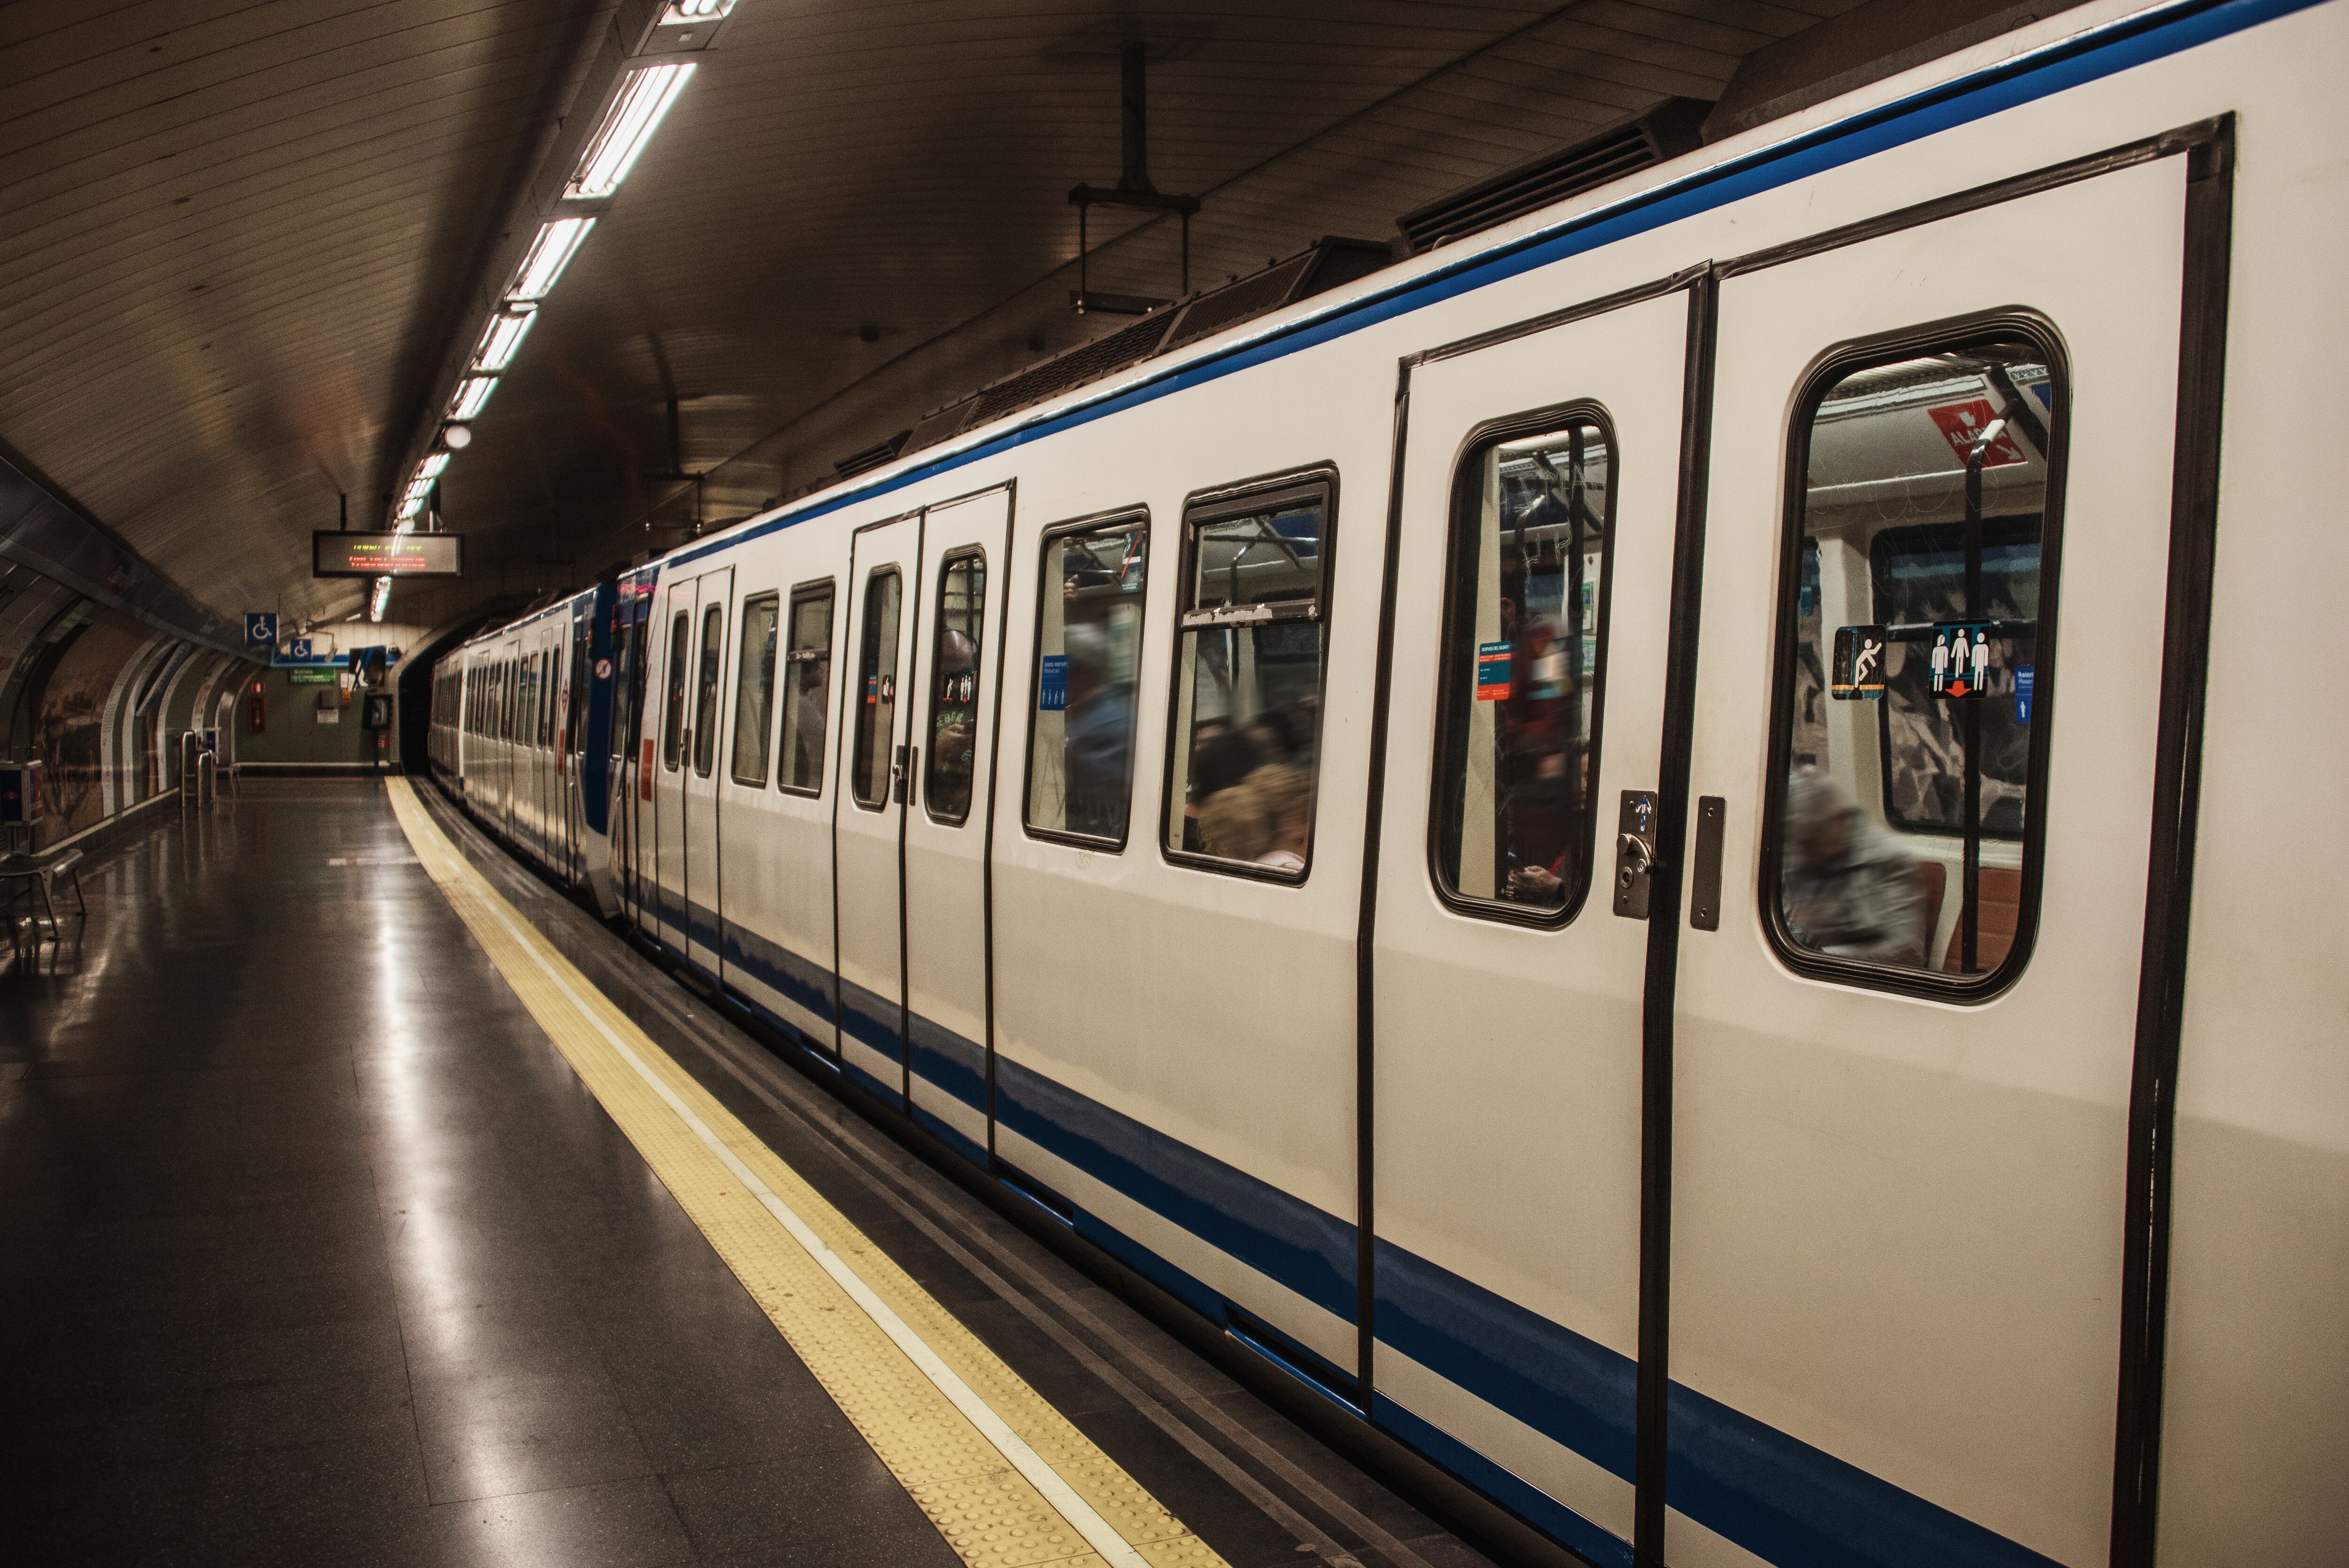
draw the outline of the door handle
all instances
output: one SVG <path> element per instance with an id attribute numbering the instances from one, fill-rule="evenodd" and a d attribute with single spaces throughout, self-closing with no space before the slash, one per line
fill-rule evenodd
<path id="1" fill-rule="evenodd" d="M 894 803 L 902 805 L 906 801 L 908 791 L 908 779 L 913 770 L 916 748 L 907 746 L 899 746 L 895 749 L 892 766 L 892 792 Z"/>
<path id="2" fill-rule="evenodd" d="M 1621 792 L 1616 854 L 1613 912 L 1618 916 L 1643 921 L 1649 918 L 1651 881 L 1655 863 L 1657 804 L 1653 792 L 1628 790 Z"/>

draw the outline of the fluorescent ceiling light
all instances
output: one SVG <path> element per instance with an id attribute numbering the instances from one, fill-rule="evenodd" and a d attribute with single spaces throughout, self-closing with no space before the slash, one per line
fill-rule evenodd
<path id="1" fill-rule="evenodd" d="M 574 200 L 609 197 L 624 181 L 696 67 L 690 63 L 653 66 L 629 74 L 592 139 L 564 195 Z"/>
<path id="2" fill-rule="evenodd" d="M 398 514 L 398 518 L 402 520 L 412 519 L 422 509 L 423 498 L 419 496 L 411 496 L 405 500 Z"/>
<path id="3" fill-rule="evenodd" d="M 392 579 L 388 576 L 376 578 L 368 614 L 369 623 L 379 624 L 382 620 L 392 586 Z"/>
<path id="4" fill-rule="evenodd" d="M 428 477 L 412 481 L 405 492 L 408 498 L 420 500 L 429 497 L 435 481 Z"/>
<path id="5" fill-rule="evenodd" d="M 549 294 L 570 259 L 595 223 L 593 217 L 558 219 L 542 223 L 507 297 L 511 301 L 533 302 L 543 299 Z"/>
<path id="6" fill-rule="evenodd" d="M 471 377 L 461 381 L 450 411 L 451 419 L 469 420 L 478 415 L 492 395 L 497 383 L 496 378 L 489 377 Z"/>
<path id="7" fill-rule="evenodd" d="M 719 19 L 730 14 L 736 0 L 674 0 L 663 16 L 660 25 L 667 26 L 712 19 Z"/>
<path id="8" fill-rule="evenodd" d="M 423 460 L 418 471 L 420 478 L 427 480 L 436 479 L 447 467 L 452 455 L 446 452 L 437 452 Z"/>
<path id="9" fill-rule="evenodd" d="M 534 318 L 536 306 L 518 304 L 501 311 L 491 317 L 481 337 L 472 368 L 479 371 L 498 372 L 506 368 L 512 361 Z"/>

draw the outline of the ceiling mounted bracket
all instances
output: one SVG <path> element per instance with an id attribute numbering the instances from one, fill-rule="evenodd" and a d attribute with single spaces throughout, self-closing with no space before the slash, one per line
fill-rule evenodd
<path id="1" fill-rule="evenodd" d="M 1080 222 L 1080 286 L 1070 294 L 1071 304 L 1078 314 L 1144 315 L 1172 304 L 1172 300 L 1092 292 L 1089 283 L 1089 212 L 1094 205 L 1124 207 L 1178 213 L 1181 224 L 1179 298 L 1189 294 L 1189 220 L 1201 207 L 1196 196 L 1158 192 L 1147 173 L 1146 81 L 1147 43 L 1138 39 L 1125 42 L 1121 55 L 1121 102 L 1123 169 L 1114 188 L 1079 184 L 1069 192 L 1069 201 L 1078 208 Z"/>

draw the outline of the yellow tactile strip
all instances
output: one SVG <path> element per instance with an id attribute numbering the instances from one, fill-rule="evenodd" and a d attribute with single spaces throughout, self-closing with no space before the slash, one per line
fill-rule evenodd
<path id="1" fill-rule="evenodd" d="M 966 1563 L 982 1568 L 1029 1568 L 1040 1564 L 1118 1564 L 1120 1568 L 1206 1568 L 1223 1562 L 807 1184 L 592 985 L 463 859 L 400 779 L 388 781 L 393 809 L 425 868 L 530 1012 L 797 1353 Z"/>

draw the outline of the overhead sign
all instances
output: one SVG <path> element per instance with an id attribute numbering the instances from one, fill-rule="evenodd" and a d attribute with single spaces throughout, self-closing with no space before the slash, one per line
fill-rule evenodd
<path id="1" fill-rule="evenodd" d="M 291 685 L 336 685 L 340 677 L 339 672 L 332 665 L 319 665 L 290 668 L 286 675 Z"/>
<path id="2" fill-rule="evenodd" d="M 319 531 L 314 532 L 314 577 L 407 577 L 461 575 L 463 535 L 444 533 Z"/>
<path id="3" fill-rule="evenodd" d="M 1961 464 L 1965 462 L 1995 417 L 1987 399 L 1978 399 L 1928 409 L 1928 413 Z M 1989 468 L 2024 462 L 2026 459 L 2009 433 L 2003 428 L 1984 455 L 1984 467 Z"/>
<path id="4" fill-rule="evenodd" d="M 245 616 L 245 640 L 248 647 L 265 649 L 274 648 L 277 641 L 278 616 L 274 613 L 247 613 Z"/>

